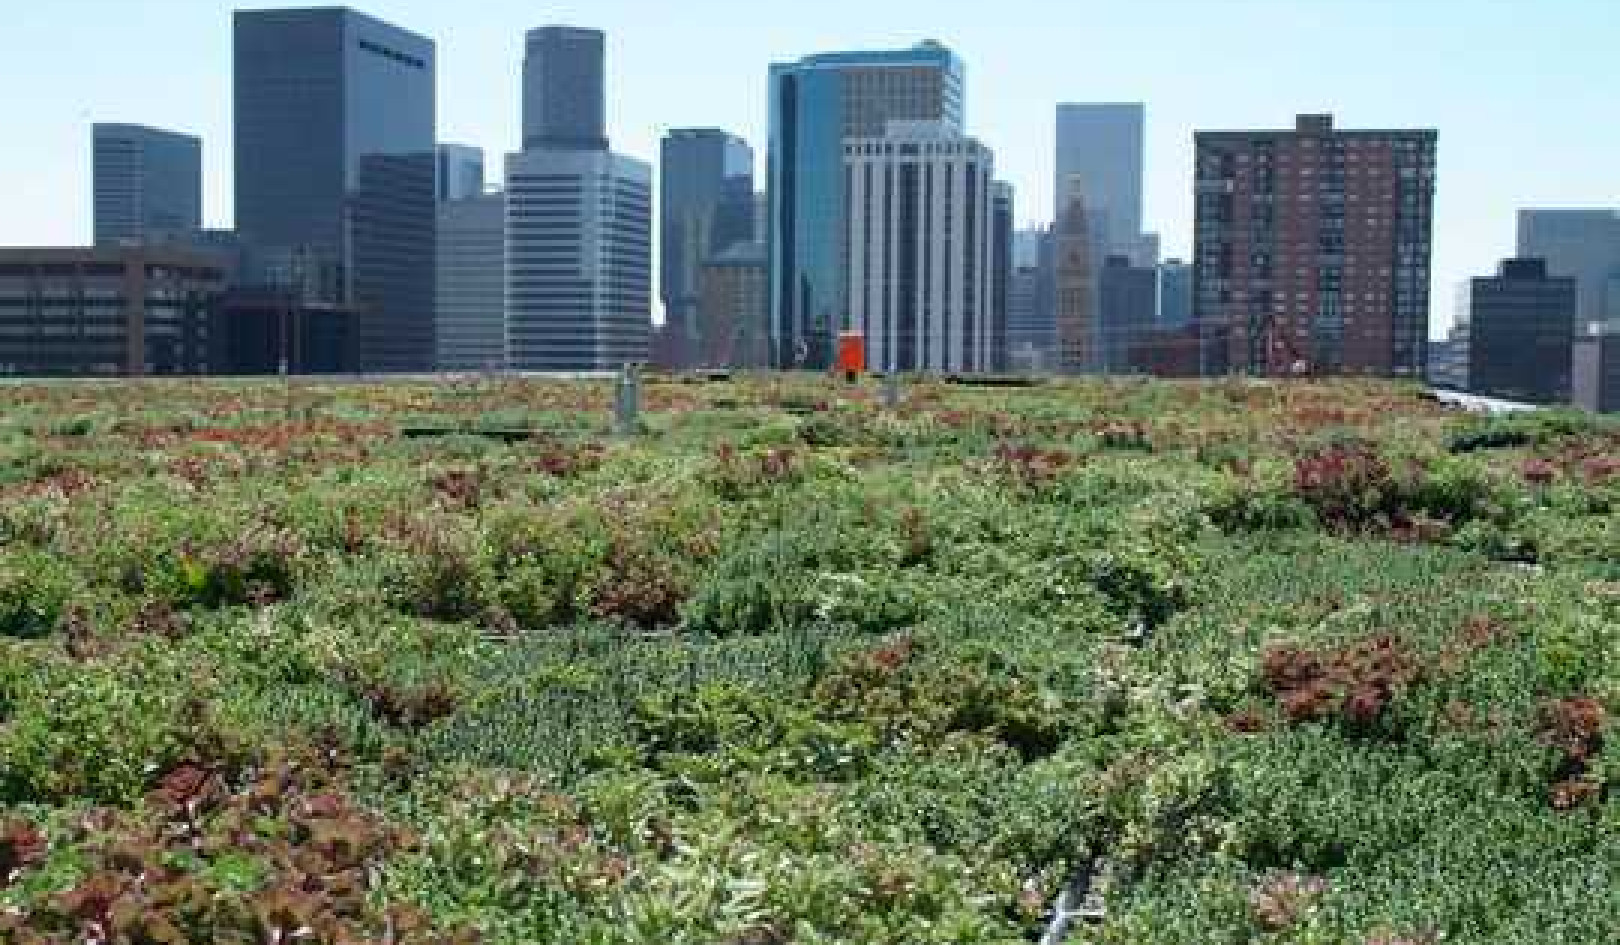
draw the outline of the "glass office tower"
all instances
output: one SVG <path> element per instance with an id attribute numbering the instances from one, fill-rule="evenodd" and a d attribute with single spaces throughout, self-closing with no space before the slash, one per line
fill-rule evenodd
<path id="1" fill-rule="evenodd" d="M 307 299 L 349 308 L 356 317 L 360 368 L 371 373 L 430 370 L 434 356 L 435 136 L 435 47 L 430 40 L 350 10 L 323 8 L 240 12 L 235 15 L 235 143 L 237 224 L 244 241 L 277 282 L 297 287 Z"/>
<path id="2" fill-rule="evenodd" d="M 829 53 L 771 67 L 770 135 L 768 181 L 773 363 L 780 367 L 824 368 L 830 364 L 833 337 L 846 326 L 845 221 L 846 170 L 843 151 L 844 138 L 883 136 L 890 121 L 940 121 L 959 135 L 965 130 L 964 68 L 960 58 L 939 43 L 928 42 L 907 50 Z"/>
<path id="3" fill-rule="evenodd" d="M 156 243 L 192 240 L 202 231 L 202 141 L 195 136 L 136 125 L 99 123 L 93 126 L 93 181 L 94 235 L 97 246 Z"/>
<path id="4" fill-rule="evenodd" d="M 1106 255 L 1130 255 L 1138 266 L 1154 265 L 1158 259 L 1147 259 L 1139 243 L 1142 238 L 1145 106 L 1139 103 L 1059 103 L 1056 110 L 1055 195 L 1065 195 L 1070 181 L 1077 178 L 1092 219 L 1094 249 L 1099 262 Z M 1059 198 L 1055 218 L 1060 218 L 1067 208 Z"/>
<path id="5" fill-rule="evenodd" d="M 696 350 L 699 274 L 705 264 L 736 245 L 754 242 L 754 153 L 745 140 L 718 129 L 672 129 L 661 145 L 659 212 L 661 239 L 660 292 L 667 324 Z"/>
<path id="6" fill-rule="evenodd" d="M 547 26 L 527 32 L 522 101 L 523 149 L 604 151 L 609 145 L 605 129 L 605 35 L 597 30 L 563 26 Z"/>

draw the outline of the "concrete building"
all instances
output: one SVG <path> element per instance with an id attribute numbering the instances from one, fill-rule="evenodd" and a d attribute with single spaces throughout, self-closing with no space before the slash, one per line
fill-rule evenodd
<path id="1" fill-rule="evenodd" d="M 652 309 L 650 304 L 652 171 L 647 163 L 601 150 L 530 150 L 509 156 L 507 164 L 506 267 L 507 352 L 512 368 L 530 371 L 602 371 L 649 360 Z"/>
<path id="2" fill-rule="evenodd" d="M 960 59 L 942 45 L 930 42 L 906 50 L 828 53 L 770 67 L 770 134 L 767 189 L 771 203 L 768 240 L 771 254 L 771 316 L 774 364 L 783 367 L 825 368 L 831 364 L 833 338 L 843 328 L 848 297 L 844 241 L 850 229 L 846 212 L 844 145 L 846 138 L 881 138 L 891 121 L 943 122 L 954 134 L 964 131 L 964 69 Z"/>
<path id="3" fill-rule="evenodd" d="M 844 157 L 847 174 L 845 245 L 849 246 L 848 300 L 849 327 L 864 334 L 869 368 L 886 372 L 980 372 L 992 370 L 996 351 L 994 217 L 994 161 L 992 153 L 976 140 L 960 136 L 949 123 L 892 121 L 882 136 L 851 136 L 844 141 Z"/>
<path id="4" fill-rule="evenodd" d="M 440 203 L 482 196 L 485 190 L 485 154 L 481 148 L 459 144 L 441 143 L 436 146 L 436 187 L 437 199 Z"/>
<path id="5" fill-rule="evenodd" d="M 709 261 L 734 246 L 755 242 L 754 152 L 743 139 L 717 129 L 676 129 L 667 134 L 661 145 L 659 202 L 660 248 L 660 293 L 665 315 L 666 348 L 670 353 L 668 368 L 683 368 L 697 353 L 700 269 Z"/>
<path id="6" fill-rule="evenodd" d="M 1472 392 L 1505 399 L 1542 404 L 1570 403 L 1572 391 L 1572 364 L 1578 294 L 1576 279 L 1550 276 L 1544 259 L 1516 259 L 1503 262 L 1496 277 L 1473 279 L 1469 383 Z"/>
<path id="7" fill-rule="evenodd" d="M 360 364 L 367 372 L 414 372 L 431 368 L 434 355 L 434 258 L 436 210 L 435 47 L 429 39 L 344 8 L 240 11 L 234 16 L 236 221 L 244 242 L 271 270 L 286 273 L 308 299 L 355 311 Z"/>
<path id="8" fill-rule="evenodd" d="M 1201 325 L 1228 333 L 1228 362 L 1233 369 L 1259 375 L 1346 374 L 1423 378 L 1425 371 L 1429 317 L 1436 132 L 1429 130 L 1336 130 L 1329 115 L 1302 115 L 1292 130 L 1201 132 L 1196 135 L 1195 309 Z"/>
<path id="9" fill-rule="evenodd" d="M 1015 236 L 1007 328 L 1007 347 L 1008 369 L 1025 373 L 1039 373 L 1057 369 L 1057 332 L 1055 318 L 1055 240 L 1053 230 L 1044 226 L 1020 229 Z"/>
<path id="10" fill-rule="evenodd" d="M 1056 112 L 1055 219 L 1060 219 L 1067 210 L 1067 195 L 1071 180 L 1078 179 L 1091 220 L 1097 265 L 1108 255 L 1126 255 L 1138 265 L 1149 266 L 1157 263 L 1157 237 L 1145 242 L 1142 228 L 1145 106 L 1140 103 L 1059 103 Z"/>
<path id="11" fill-rule="evenodd" d="M 1008 343 L 1008 321 L 1011 303 L 1011 286 L 1013 271 L 1013 247 L 1016 232 L 1015 215 L 1015 190 L 1009 182 L 996 181 L 992 189 L 992 227 L 993 279 L 991 310 L 991 339 L 992 351 L 988 369 L 995 371 L 1007 371 L 1010 366 Z"/>
<path id="12" fill-rule="evenodd" d="M 1610 280 L 1620 275 L 1620 208 L 1532 208 L 1520 210 L 1518 221 L 1518 255 L 1522 258 L 1538 258 L 1546 260 L 1550 275 L 1575 278 L 1579 297 L 1576 319 L 1581 328 L 1619 316 L 1609 314 L 1608 287 Z"/>
<path id="13" fill-rule="evenodd" d="M 1112 255 L 1106 258 L 1098 280 L 1099 343 L 1100 369 L 1106 373 L 1130 373 L 1134 368 L 1131 356 L 1133 348 L 1142 344 L 1154 328 L 1158 313 L 1158 272 L 1156 268 L 1135 266 L 1130 256 Z"/>
<path id="14" fill-rule="evenodd" d="M 708 260 L 700 269 L 699 284 L 697 366 L 721 369 L 754 369 L 768 367 L 770 362 L 768 290 L 768 253 L 762 242 L 735 245 Z"/>
<path id="15" fill-rule="evenodd" d="M 130 245 L 89 248 L 0 248 L 0 377 L 99 376 L 104 377 L 209 374 L 215 369 L 210 331 L 219 293 L 225 288 L 226 271 L 211 256 L 176 247 Z"/>
<path id="16" fill-rule="evenodd" d="M 97 123 L 93 127 L 93 201 L 95 245 L 100 246 L 186 242 L 202 231 L 202 143 L 194 136 L 137 125 Z"/>
<path id="17" fill-rule="evenodd" d="M 549 26 L 529 31 L 526 38 L 526 54 L 523 69 L 522 121 L 524 149 L 607 151 L 605 92 L 605 36 L 598 30 L 561 26 Z"/>
<path id="18" fill-rule="evenodd" d="M 440 203 L 437 230 L 436 317 L 436 363 L 439 370 L 469 371 L 502 369 L 507 366 L 505 292 L 506 201 L 503 193 L 491 193 Z"/>
<path id="19" fill-rule="evenodd" d="M 1098 254 L 1097 247 L 1098 231 L 1093 225 L 1084 182 L 1078 176 L 1069 179 L 1063 191 L 1065 206 L 1054 228 L 1055 258 L 1055 319 L 1057 347 L 1057 369 L 1068 375 L 1095 371 L 1099 365 L 1097 275 Z"/>

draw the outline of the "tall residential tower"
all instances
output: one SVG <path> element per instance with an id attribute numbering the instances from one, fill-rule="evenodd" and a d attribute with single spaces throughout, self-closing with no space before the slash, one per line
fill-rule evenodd
<path id="1" fill-rule="evenodd" d="M 1437 133 L 1431 130 L 1337 130 L 1330 115 L 1302 115 L 1292 130 L 1201 132 L 1196 135 L 1195 305 L 1201 333 L 1225 335 L 1228 367 L 1256 374 L 1353 374 L 1421 378 L 1425 375 L 1430 298 L 1432 231 Z"/>

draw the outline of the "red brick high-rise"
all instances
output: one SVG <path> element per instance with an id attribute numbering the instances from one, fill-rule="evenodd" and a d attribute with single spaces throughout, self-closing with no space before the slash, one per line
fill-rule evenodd
<path id="1" fill-rule="evenodd" d="M 1336 130 L 1329 115 L 1304 115 L 1291 131 L 1200 132 L 1196 136 L 1195 312 L 1206 337 L 1224 337 L 1228 369 L 1257 375 L 1350 374 L 1422 378 L 1426 361 L 1437 133 L 1432 130 Z"/>

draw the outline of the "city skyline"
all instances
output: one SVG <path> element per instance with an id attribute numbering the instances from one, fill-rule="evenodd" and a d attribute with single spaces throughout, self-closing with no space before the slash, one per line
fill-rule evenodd
<path id="1" fill-rule="evenodd" d="M 1299 112 L 1334 112 L 1347 126 L 1438 127 L 1442 140 L 1431 336 L 1441 335 L 1452 319 L 1452 288 L 1513 252 L 1517 209 L 1620 204 L 1612 170 L 1620 133 L 1596 121 L 1616 68 L 1604 53 L 1620 21 L 1620 8 L 1597 0 L 1564 0 L 1528 8 L 1507 4 L 1348 2 L 1295 3 L 1249 0 L 1209 12 L 1200 4 L 1162 0 L 1083 14 L 1035 2 L 1004 4 L 989 12 L 971 4 L 896 2 L 879 9 L 836 0 L 814 11 L 775 10 L 766 22 L 743 16 L 749 5 L 719 0 L 693 3 L 681 21 L 650 28 L 642 5 L 626 0 L 562 2 L 542 12 L 496 0 L 474 21 L 421 0 L 379 0 L 355 8 L 436 39 L 441 45 L 440 137 L 504 153 L 521 139 L 518 100 L 524 31 L 542 22 L 570 22 L 607 31 L 611 60 L 609 134 L 624 152 L 650 160 L 665 129 L 691 125 L 728 127 L 744 135 L 764 159 L 768 63 L 830 50 L 904 47 L 931 36 L 951 47 L 967 63 L 970 126 L 998 154 L 1005 177 L 1017 187 L 1021 223 L 1040 221 L 1053 202 L 1053 105 L 1060 101 L 1143 101 L 1148 114 L 1144 229 L 1165 234 L 1165 257 L 1191 255 L 1193 130 L 1282 125 Z M 90 242 L 89 125 L 95 121 L 142 123 L 204 137 L 207 225 L 231 225 L 229 2 L 178 0 L 137 6 L 84 0 L 30 11 L 9 26 L 0 75 L 16 87 L 50 78 L 51 93 L 16 102 L 13 123 L 33 146 L 0 156 L 0 172 L 30 185 L 8 194 L 0 245 L 41 245 Z M 96 55 L 72 70 L 62 69 L 55 39 L 66 30 Z M 1377 54 L 1319 66 L 1321 35 L 1333 35 L 1336 47 L 1377 49 Z M 154 58 L 128 37 L 150 31 L 188 55 Z M 688 48 L 724 48 L 725 56 L 690 56 Z M 1084 33 L 1060 27 L 1084 21 Z"/>

